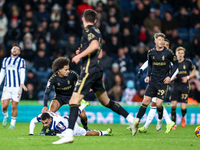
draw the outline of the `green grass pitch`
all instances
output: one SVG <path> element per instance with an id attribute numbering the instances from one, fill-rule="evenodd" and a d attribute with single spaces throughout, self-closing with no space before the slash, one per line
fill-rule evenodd
<path id="1" fill-rule="evenodd" d="M 200 138 L 195 136 L 194 131 L 197 125 L 186 125 L 185 129 L 179 125 L 176 131 L 172 130 L 169 134 L 165 134 L 165 124 L 159 132 L 155 130 L 155 124 L 150 126 L 147 133 L 138 133 L 134 136 L 132 136 L 130 131 L 126 130 L 127 125 L 115 124 L 89 124 L 89 128 L 93 130 L 105 130 L 109 127 L 113 129 L 113 136 L 91 137 L 75 137 L 74 143 L 70 144 L 57 145 L 53 145 L 52 142 L 57 141 L 60 137 L 52 136 L 39 136 L 40 131 L 42 127 L 41 123 L 36 124 L 35 132 L 34 136 L 28 136 L 29 130 L 29 123 L 16 123 L 16 128 L 13 130 L 8 130 L 9 123 L 7 127 L 0 126 L 0 150 L 68 150 L 114 150 L 138 150 L 136 149 L 145 150 L 196 150 L 200 150 Z"/>

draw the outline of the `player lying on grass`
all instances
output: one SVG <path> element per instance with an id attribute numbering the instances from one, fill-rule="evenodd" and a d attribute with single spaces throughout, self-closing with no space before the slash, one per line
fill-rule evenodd
<path id="1" fill-rule="evenodd" d="M 62 134 L 55 134 L 61 138 L 66 136 L 66 130 L 68 127 L 68 116 L 62 117 L 59 115 L 52 112 L 46 112 L 44 113 L 39 115 L 31 120 L 29 128 L 29 135 L 33 135 L 34 133 L 35 124 L 41 122 L 45 128 L 58 133 L 60 132 Z M 105 131 L 95 131 L 97 130 L 89 131 L 87 132 L 84 128 L 80 127 L 77 123 L 75 123 L 74 130 L 74 136 L 106 136 L 104 135 L 111 136 L 112 134 L 112 130 L 113 129 L 109 128 Z M 54 142 L 53 144 L 55 144 Z"/>

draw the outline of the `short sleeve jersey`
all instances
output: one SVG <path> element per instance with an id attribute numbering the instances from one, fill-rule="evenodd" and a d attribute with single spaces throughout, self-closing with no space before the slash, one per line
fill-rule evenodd
<path id="1" fill-rule="evenodd" d="M 171 50 L 165 47 L 164 48 L 162 51 L 157 51 L 156 48 L 154 48 L 148 51 L 147 58 L 148 56 L 148 61 L 150 62 L 152 66 L 151 70 L 150 81 L 155 82 L 162 82 L 163 84 L 163 80 L 171 73 L 171 61 L 173 64 L 177 63 L 177 58 Z"/>
<path id="2" fill-rule="evenodd" d="M 192 64 L 191 60 L 187 59 L 184 59 L 181 63 L 180 62 L 178 67 L 179 69 L 179 73 L 178 71 L 177 77 L 174 81 L 174 85 L 183 85 L 188 83 L 182 83 L 182 79 L 181 78 L 185 76 L 188 76 L 190 74 L 190 70 L 191 72 L 194 68 L 193 63 Z"/>
<path id="3" fill-rule="evenodd" d="M 55 92 L 57 95 L 66 96 L 71 96 L 73 92 L 76 82 L 77 81 L 79 77 L 78 74 L 71 70 L 70 69 L 68 76 L 66 77 L 61 78 L 58 74 L 58 72 L 54 73 L 50 78 L 48 81 L 46 89 L 47 91 L 50 87 L 51 90 L 54 85 L 55 90 Z"/>
<path id="4" fill-rule="evenodd" d="M 102 37 L 100 30 L 94 25 L 88 25 L 87 27 L 82 30 L 81 45 L 80 44 L 81 51 L 82 53 L 85 49 L 86 50 L 93 40 L 97 40 L 99 44 L 99 48 L 97 49 L 92 53 L 88 55 L 82 59 L 82 64 L 83 66 L 82 71 L 86 72 L 84 73 L 93 72 L 97 72 L 102 70 L 102 69 L 99 63 L 98 56 L 100 52 L 101 49 Z"/>

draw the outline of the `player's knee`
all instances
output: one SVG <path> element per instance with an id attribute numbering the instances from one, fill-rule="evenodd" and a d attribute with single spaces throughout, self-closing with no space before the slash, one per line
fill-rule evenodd
<path id="1" fill-rule="evenodd" d="M 149 105 L 150 101 L 148 98 L 144 98 L 142 103 L 146 105 Z"/>
<path id="2" fill-rule="evenodd" d="M 162 103 L 156 103 L 156 107 L 158 108 L 162 107 Z"/>
<path id="3" fill-rule="evenodd" d="M 12 110 L 17 110 L 17 106 L 16 105 L 12 105 Z"/>

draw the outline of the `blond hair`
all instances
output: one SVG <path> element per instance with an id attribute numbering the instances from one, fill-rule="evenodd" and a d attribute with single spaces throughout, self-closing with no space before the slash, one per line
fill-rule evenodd
<path id="1" fill-rule="evenodd" d="M 161 33 L 157 33 L 155 34 L 154 35 L 154 39 L 158 39 L 156 38 L 161 37 L 165 38 L 165 34 Z"/>
<path id="2" fill-rule="evenodd" d="M 183 47 L 180 46 L 176 48 L 176 52 L 182 50 L 185 52 L 187 50 Z"/>

